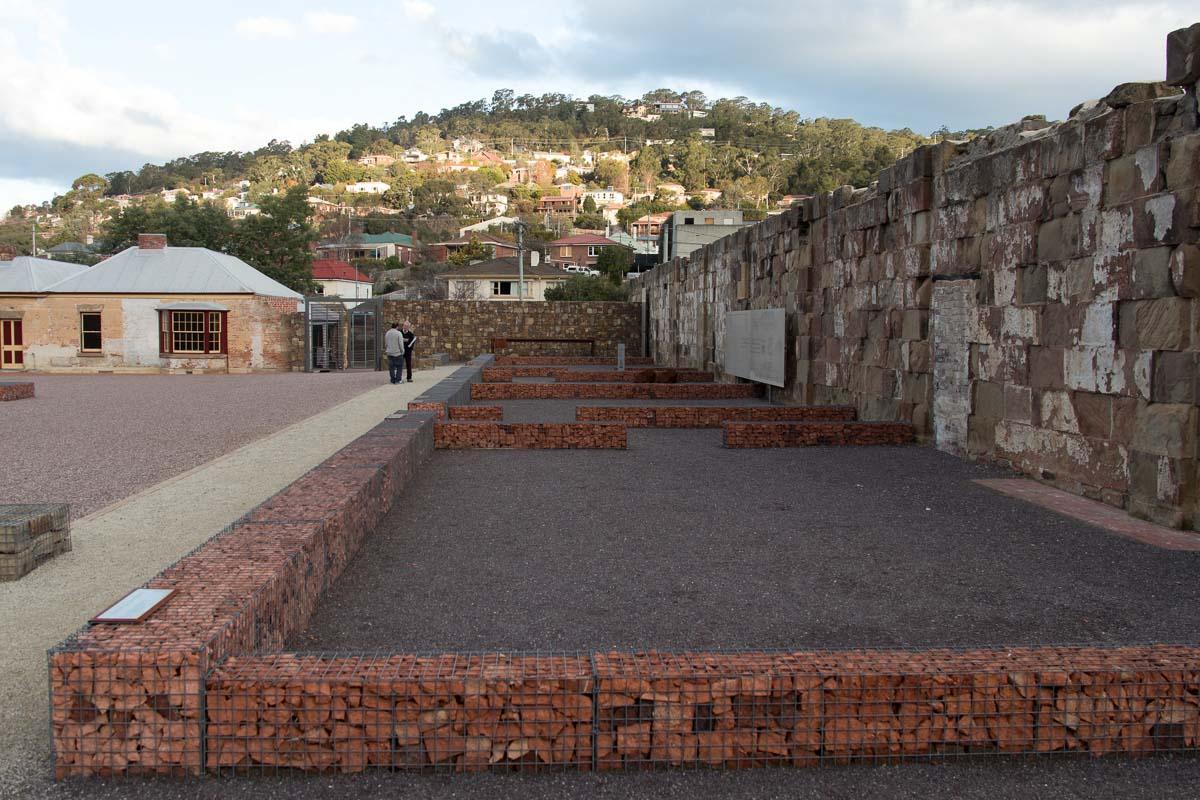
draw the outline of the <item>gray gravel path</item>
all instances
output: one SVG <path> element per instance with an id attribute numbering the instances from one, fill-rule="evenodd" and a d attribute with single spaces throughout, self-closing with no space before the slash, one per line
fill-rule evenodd
<path id="1" fill-rule="evenodd" d="M 0 405 L 0 442 L 7 457 L 0 475 L 0 502 L 69 502 L 75 519 L 387 382 L 385 373 L 349 372 L 345 373 L 184 376 L 154 375 L 23 375 L 35 383 L 36 398 Z"/>

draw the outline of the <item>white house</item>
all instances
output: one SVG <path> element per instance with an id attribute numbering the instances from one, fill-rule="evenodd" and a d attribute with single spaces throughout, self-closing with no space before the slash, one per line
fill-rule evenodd
<path id="1" fill-rule="evenodd" d="M 313 279 L 320 287 L 320 294 L 330 297 L 340 297 L 350 302 L 367 300 L 372 297 L 373 283 L 369 277 L 347 262 L 335 259 L 317 259 L 312 262 Z"/>
<path id="2" fill-rule="evenodd" d="M 380 195 L 386 192 L 390 189 L 390 184 L 380 181 L 362 181 L 346 185 L 346 192 L 353 194 L 375 194 Z"/>
<path id="3" fill-rule="evenodd" d="M 583 196 L 585 199 L 590 197 L 599 209 L 612 204 L 620 205 L 624 203 L 624 196 L 622 192 L 615 190 L 611 187 L 601 190 L 586 191 Z"/>

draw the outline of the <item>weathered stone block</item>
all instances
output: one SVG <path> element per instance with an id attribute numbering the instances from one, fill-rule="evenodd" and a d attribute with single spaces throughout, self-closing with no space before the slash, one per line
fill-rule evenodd
<path id="1" fill-rule="evenodd" d="M 1184 231 L 1189 227 L 1187 219 L 1187 205 L 1177 193 L 1167 192 L 1135 200 L 1133 204 L 1133 225 L 1134 243 L 1139 248 L 1178 244 Z"/>
<path id="2" fill-rule="evenodd" d="M 1105 201 L 1106 205 L 1115 205 L 1133 200 L 1140 197 L 1161 192 L 1166 187 L 1162 168 L 1164 162 L 1162 145 L 1149 145 L 1139 149 L 1136 153 L 1112 160 L 1106 164 Z"/>
<path id="3" fill-rule="evenodd" d="M 1157 353 L 1153 361 L 1153 374 L 1150 400 L 1155 403 L 1178 403 L 1195 404 L 1200 403 L 1200 352 L 1175 352 L 1165 351 Z"/>
<path id="4" fill-rule="evenodd" d="M 1017 287 L 1018 303 L 1024 305 L 1045 304 L 1048 299 L 1048 268 L 1045 263 L 1020 268 L 1017 273 Z"/>
<path id="5" fill-rule="evenodd" d="M 1126 308 L 1132 307 L 1133 313 L 1134 347 L 1145 350 L 1185 350 L 1191 344 L 1192 302 L 1183 298 L 1171 297 L 1121 304 L 1122 344 L 1125 344 Z"/>
<path id="6" fill-rule="evenodd" d="M 972 413 L 977 416 L 991 420 L 998 420 L 1005 417 L 1005 400 L 1003 386 L 999 384 L 983 381 L 974 381 L 972 388 L 973 392 L 972 399 Z"/>
<path id="7" fill-rule="evenodd" d="M 1166 187 L 1172 190 L 1195 185 L 1200 182 L 1200 133 L 1190 135 L 1177 138 L 1170 142 L 1170 157 L 1167 163 L 1166 174 Z"/>
<path id="8" fill-rule="evenodd" d="M 1061 389 L 1065 387 L 1064 378 L 1065 348 L 1061 347 L 1034 346 L 1029 348 L 1029 376 L 1030 386 L 1037 389 Z"/>
<path id="9" fill-rule="evenodd" d="M 1088 437 L 1108 439 L 1112 434 L 1113 396 L 1094 393 L 1074 392 L 1071 399 L 1079 432 Z"/>
<path id="10" fill-rule="evenodd" d="M 1124 108 L 1133 104 L 1174 95 L 1179 92 L 1168 83 L 1162 82 L 1131 82 L 1121 84 L 1114 88 L 1102 101 L 1111 108 Z"/>
<path id="11" fill-rule="evenodd" d="M 1168 34 L 1166 43 L 1167 57 L 1166 83 L 1176 86 L 1186 86 L 1200 81 L 1200 22 L 1187 27 L 1173 31 Z"/>
<path id="12" fill-rule="evenodd" d="M 1135 425 L 1137 408 L 1139 401 L 1132 397 L 1112 397 L 1112 428 L 1111 439 L 1115 444 L 1127 445 L 1132 442 Z"/>
<path id="13" fill-rule="evenodd" d="M 1037 394 L 1036 408 L 1037 412 L 1034 423 L 1040 427 L 1066 433 L 1079 434 L 1080 430 L 1071 398 L 1071 393 L 1064 391 L 1042 391 Z"/>
<path id="14" fill-rule="evenodd" d="M 1175 293 L 1182 297 L 1189 298 L 1195 298 L 1200 297 L 1200 246 L 1193 244 L 1182 244 L 1173 251 L 1170 262 L 1170 272 L 1172 284 Z"/>
<path id="15" fill-rule="evenodd" d="M 1124 110 L 1110 110 L 1084 122 L 1084 158 L 1087 163 L 1115 158 L 1121 154 L 1124 148 Z"/>
<path id="16" fill-rule="evenodd" d="M 1010 384 L 1004 386 L 1004 418 L 1011 421 L 1027 424 L 1032 424 L 1032 399 L 1033 393 L 1030 387 Z"/>
<path id="17" fill-rule="evenodd" d="M 1196 406 L 1188 404 L 1150 403 L 1140 403 L 1137 411 L 1132 446 L 1134 450 L 1179 459 L 1195 457 L 1196 428 L 1198 411 Z"/>
<path id="18" fill-rule="evenodd" d="M 1076 214 L 1042 223 L 1038 231 L 1037 257 L 1039 261 L 1047 262 L 1064 260 L 1076 257 L 1079 253 L 1081 230 L 1080 219 Z"/>
<path id="19" fill-rule="evenodd" d="M 1133 299 L 1148 299 L 1173 296 L 1175 292 L 1171 275 L 1171 257 L 1174 249 L 1168 247 L 1157 247 L 1135 251 L 1133 262 L 1133 273 L 1131 286 Z"/>

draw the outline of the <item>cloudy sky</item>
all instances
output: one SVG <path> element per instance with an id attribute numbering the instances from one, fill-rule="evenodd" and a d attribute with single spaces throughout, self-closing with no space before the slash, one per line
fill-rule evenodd
<path id="1" fill-rule="evenodd" d="M 520 93 L 619 94 L 635 97 L 652 88 L 700 89 L 712 98 L 741 95 L 816 116 L 852 117 L 864 123 L 929 132 L 944 124 L 953 129 L 1002 124 L 1035 112 L 1061 119 L 1078 101 L 1103 95 L 1119 82 L 1163 78 L 1165 33 L 1200 20 L 1195 0 L 1140 3 L 1099 0 L 983 2 L 979 0 L 748 0 L 708 4 L 702 0 L 509 0 L 336 0 L 208 0 L 198 3 L 127 0 L 0 0 L 0 213 L 15 203 L 47 200 L 79 174 L 127 169 L 203 150 L 252 149 L 274 138 L 300 143 L 361 121 L 377 124 L 478 99 L 506 86 Z"/>

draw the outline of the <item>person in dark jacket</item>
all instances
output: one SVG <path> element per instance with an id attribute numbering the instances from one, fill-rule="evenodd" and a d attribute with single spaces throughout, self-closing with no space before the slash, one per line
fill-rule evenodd
<path id="1" fill-rule="evenodd" d="M 404 321 L 401 327 L 401 335 L 405 344 L 404 353 L 404 361 L 407 371 L 407 379 L 410 383 L 413 381 L 412 372 L 412 363 L 414 347 L 418 337 L 412 331 L 410 322 Z"/>

